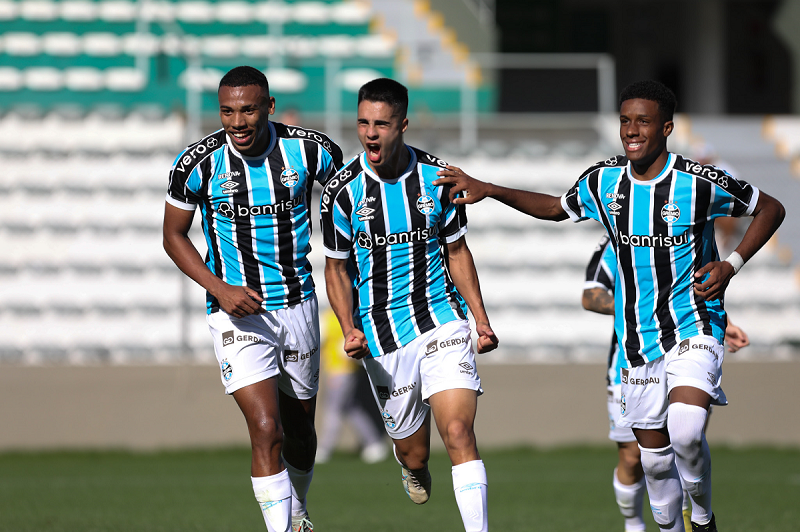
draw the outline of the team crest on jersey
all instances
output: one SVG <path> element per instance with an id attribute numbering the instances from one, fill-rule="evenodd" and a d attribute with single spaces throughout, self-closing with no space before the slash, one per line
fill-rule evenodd
<path id="1" fill-rule="evenodd" d="M 622 394 L 621 397 L 620 403 L 620 407 L 621 415 L 624 415 L 626 411 L 626 399 L 624 394 Z"/>
<path id="2" fill-rule="evenodd" d="M 381 410 L 381 416 L 384 422 L 388 428 L 392 429 L 396 427 L 396 423 L 394 419 L 391 414 L 387 411 L 383 410 L 382 412 Z"/>
<path id="3" fill-rule="evenodd" d="M 429 215 L 434 211 L 435 205 L 433 198 L 427 195 L 422 195 L 417 199 L 416 206 L 419 212 L 425 215 Z"/>
<path id="4" fill-rule="evenodd" d="M 225 381 L 229 381 L 232 377 L 232 367 L 227 359 L 223 359 L 221 363 L 221 369 L 222 375 Z"/>
<path id="5" fill-rule="evenodd" d="M 297 172 L 292 168 L 285 168 L 281 174 L 280 178 L 282 184 L 288 188 L 290 188 L 297 184 L 299 180 L 299 176 Z"/>
<path id="6" fill-rule="evenodd" d="M 672 203 L 668 203 L 662 207 L 661 212 L 661 216 L 664 221 L 668 223 L 673 223 L 677 221 L 680 217 L 680 209 L 676 204 Z"/>
<path id="7" fill-rule="evenodd" d="M 217 207 L 217 211 L 220 215 L 230 219 L 233 219 L 235 215 L 233 208 L 229 203 L 222 203 Z"/>

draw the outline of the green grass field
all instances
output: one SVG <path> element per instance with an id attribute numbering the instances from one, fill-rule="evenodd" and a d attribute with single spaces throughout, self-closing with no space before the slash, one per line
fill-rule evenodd
<path id="1" fill-rule="evenodd" d="M 264 531 L 265 527 L 252 494 L 249 478 L 249 450 L 226 450 L 146 453 L 102 452 L 0 453 L 0 530 L 17 532 L 194 531 Z M 489 517 L 491 529 L 500 531 L 622 531 L 622 522 L 616 507 L 610 481 L 616 458 L 613 446 L 542 451 L 529 449 L 483 452 L 489 479 Z M 368 467 L 351 455 L 335 455 L 331 463 L 317 466 L 309 498 L 311 515 L 318 532 L 400 531 L 463 531 L 455 502 L 446 454 L 432 456 L 433 493 L 430 502 L 418 507 L 408 500 L 399 482 L 399 467 L 392 460 Z M 715 507 L 719 529 L 723 532 L 800 531 L 800 450 L 713 448 Z M 647 514 L 648 530 L 657 530 Z"/>

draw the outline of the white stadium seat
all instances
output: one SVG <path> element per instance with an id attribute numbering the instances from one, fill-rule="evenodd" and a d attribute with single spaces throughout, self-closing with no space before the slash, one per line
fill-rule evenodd
<path id="1" fill-rule="evenodd" d="M 115 67 L 104 70 L 106 87 L 110 90 L 124 92 L 133 92 L 142 90 L 147 85 L 147 79 L 144 73 L 136 69 L 132 68 Z"/>
<path id="2" fill-rule="evenodd" d="M 38 55 L 41 51 L 41 43 L 39 38 L 36 34 L 27 32 L 7 32 L 3 37 L 3 49 L 8 55 L 17 56 L 31 56 Z"/>
<path id="3" fill-rule="evenodd" d="M 318 39 L 318 53 L 323 56 L 329 57 L 344 58 L 354 56 L 357 44 L 354 39 L 348 35 L 333 35 L 331 36 L 323 36 Z"/>
<path id="4" fill-rule="evenodd" d="M 193 23 L 209 23 L 213 21 L 215 17 L 214 8 L 211 3 L 195 1 L 179 2 L 176 11 L 176 18 L 182 22 Z"/>
<path id="5" fill-rule="evenodd" d="M 369 22 L 371 18 L 371 13 L 369 3 L 358 1 L 356 2 L 343 2 L 330 5 L 330 16 L 331 20 L 339 24 L 348 25 L 365 24 Z"/>
<path id="6" fill-rule="evenodd" d="M 233 35 L 214 35 L 203 37 L 201 43 L 201 52 L 205 55 L 210 57 L 225 58 L 230 58 L 237 57 L 240 52 L 240 43 L 238 38 Z"/>
<path id="7" fill-rule="evenodd" d="M 117 35 L 110 32 L 97 32 L 95 33 L 87 33 L 83 35 L 83 50 L 86 55 L 100 57 L 111 57 L 119 55 L 122 50 L 122 44 L 120 39 Z"/>
<path id="8" fill-rule="evenodd" d="M 53 56 L 74 56 L 79 54 L 82 49 L 81 40 L 79 36 L 73 33 L 63 32 L 55 32 L 42 35 L 42 50 L 47 54 Z"/>
<path id="9" fill-rule="evenodd" d="M 47 21 L 56 19 L 59 15 L 59 6 L 57 3 L 44 0 L 29 0 L 20 2 L 19 6 L 21 18 L 29 20 L 40 21 Z"/>
<path id="10" fill-rule="evenodd" d="M 137 56 L 141 54 L 149 56 L 155 55 L 159 52 L 160 46 L 160 42 L 158 37 L 149 33 L 131 33 L 122 36 L 122 48 L 125 53 L 132 56 Z"/>
<path id="11" fill-rule="evenodd" d="M 63 88 L 64 78 L 62 71 L 51 67 L 32 67 L 24 70 L 23 74 L 26 87 L 32 90 L 39 91 L 54 91 Z"/>
<path id="12" fill-rule="evenodd" d="M 76 67 L 64 70 L 66 88 L 73 91 L 98 91 L 104 89 L 104 78 L 102 72 L 98 69 L 90 67 Z"/>
<path id="13" fill-rule="evenodd" d="M 310 1 L 306 2 L 299 2 L 292 4 L 293 8 L 292 18 L 298 22 L 305 24 L 324 24 L 330 21 L 330 13 L 328 5 L 322 2 Z"/>
<path id="14" fill-rule="evenodd" d="M 267 36 L 249 36 L 240 38 L 240 52 L 242 56 L 249 57 L 264 58 L 272 56 L 281 52 L 281 41 L 273 37 Z"/>
<path id="15" fill-rule="evenodd" d="M 280 93 L 293 93 L 303 91 L 307 86 L 308 80 L 305 74 L 297 70 L 285 68 L 271 68 L 264 71 L 270 85 L 270 89 Z"/>
<path id="16" fill-rule="evenodd" d="M 292 17 L 292 10 L 291 5 L 281 1 L 269 1 L 256 3 L 254 15 L 255 20 L 267 24 L 286 24 Z"/>
<path id="17" fill-rule="evenodd" d="M 354 69 L 345 69 L 340 72 L 340 83 L 342 88 L 351 92 L 358 92 L 361 86 L 372 80 L 383 77 L 381 73 L 375 70 L 366 68 Z"/>
<path id="18" fill-rule="evenodd" d="M 21 71 L 12 67 L 0 67 L 0 91 L 18 91 L 23 85 L 24 81 L 23 76 Z"/>
<path id="19" fill-rule="evenodd" d="M 19 11 L 18 5 L 20 3 L 6 0 L 2 0 L 0 3 L 0 20 L 13 20 L 17 18 Z"/>
<path id="20" fill-rule="evenodd" d="M 90 1 L 80 0 L 67 0 L 60 3 L 60 14 L 61 18 L 67 21 L 79 22 L 96 20 L 98 13 L 98 3 Z"/>
<path id="21" fill-rule="evenodd" d="M 168 22 L 174 22 L 176 6 L 173 2 L 163 1 L 152 1 L 141 4 L 140 9 L 141 9 L 140 14 L 141 18 L 146 21 Z"/>
<path id="22" fill-rule="evenodd" d="M 128 22 L 136 19 L 138 8 L 136 3 L 132 2 L 112 0 L 100 3 L 99 12 L 99 18 L 108 22 Z"/>
<path id="23" fill-rule="evenodd" d="M 248 2 L 232 1 L 220 2 L 215 5 L 215 18 L 220 22 L 226 23 L 241 24 L 250 23 L 254 16 L 254 5 Z"/>
<path id="24" fill-rule="evenodd" d="M 287 55 L 300 58 L 315 57 L 318 52 L 318 48 L 316 39 L 300 36 L 292 36 L 290 37 L 284 37 L 282 44 L 282 48 Z"/>
<path id="25" fill-rule="evenodd" d="M 396 52 L 397 44 L 395 40 L 387 36 L 381 35 L 365 35 L 357 38 L 357 42 L 356 49 L 358 54 L 363 57 L 374 58 L 385 58 L 390 57 Z"/>
<path id="26" fill-rule="evenodd" d="M 184 88 L 191 87 L 197 88 L 203 91 L 212 92 L 216 92 L 219 87 L 219 82 L 224 75 L 224 72 L 215 68 L 203 68 L 198 71 L 189 69 L 180 74 L 178 78 L 178 84 Z M 271 79 L 270 86 L 272 86 Z"/>

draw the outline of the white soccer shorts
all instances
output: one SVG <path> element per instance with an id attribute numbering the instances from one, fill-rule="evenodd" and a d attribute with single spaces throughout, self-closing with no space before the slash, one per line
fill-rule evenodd
<path id="1" fill-rule="evenodd" d="M 714 337 L 702 335 L 683 340 L 664 356 L 642 366 L 621 369 L 622 391 L 618 426 L 645 429 L 654 429 L 666 426 L 669 392 L 674 388 L 680 386 L 690 386 L 702 390 L 711 396 L 713 405 L 727 405 L 727 399 L 721 387 L 724 348 Z"/>
<path id="2" fill-rule="evenodd" d="M 313 296 L 305 301 L 290 307 L 241 318 L 236 318 L 221 310 L 207 315 L 207 321 L 213 338 L 216 356 L 220 365 L 221 379 L 227 395 L 247 386 L 277 376 L 279 389 L 287 395 L 300 399 L 309 399 L 317 394 L 319 379 L 319 358 L 320 336 L 317 297 Z"/>
<path id="3" fill-rule="evenodd" d="M 482 395 L 481 382 L 477 372 L 474 352 L 472 348 L 469 322 L 465 320 L 455 320 L 444 324 L 418 337 L 397 351 L 374 358 L 364 358 L 363 362 L 370 380 L 372 390 L 389 436 L 393 439 L 404 439 L 414 434 L 422 425 L 430 409 L 428 399 L 437 392 L 453 389 L 471 389 Z"/>
<path id="4" fill-rule="evenodd" d="M 609 424 L 609 432 L 608 436 L 610 440 L 621 443 L 637 441 L 631 428 L 621 427 L 617 424 L 621 415 L 621 385 L 609 385 L 607 388 L 607 405 Z"/>

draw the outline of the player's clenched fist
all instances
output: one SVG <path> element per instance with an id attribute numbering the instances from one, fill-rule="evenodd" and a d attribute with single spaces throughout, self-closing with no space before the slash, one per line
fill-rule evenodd
<path id="1" fill-rule="evenodd" d="M 344 349 L 347 355 L 352 358 L 358 360 L 363 358 L 370 353 L 365 335 L 362 331 L 356 328 L 353 328 L 345 334 L 345 340 Z"/>
<path id="2" fill-rule="evenodd" d="M 476 332 L 478 335 L 477 346 L 477 350 L 480 354 L 492 351 L 498 347 L 499 341 L 489 324 L 481 322 L 476 324 Z"/>

